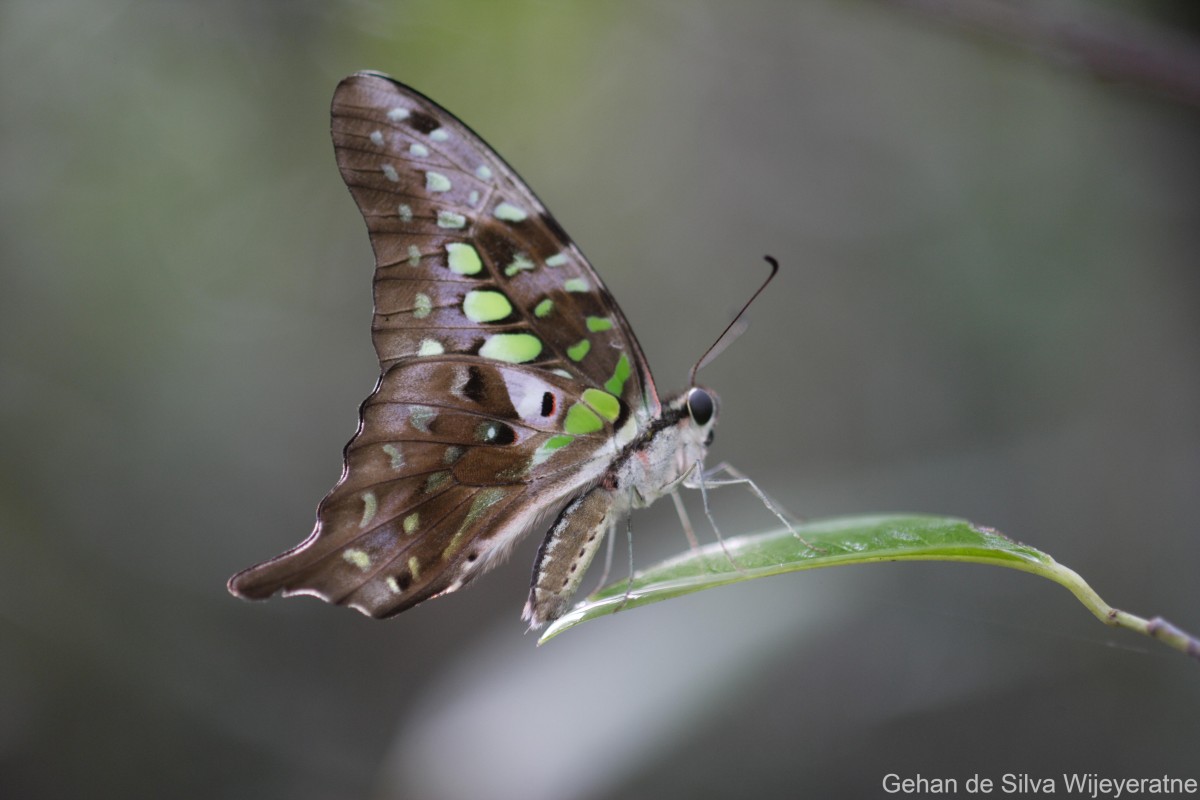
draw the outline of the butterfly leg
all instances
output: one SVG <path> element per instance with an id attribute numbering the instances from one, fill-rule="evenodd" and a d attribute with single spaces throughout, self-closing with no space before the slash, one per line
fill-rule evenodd
<path id="1" fill-rule="evenodd" d="M 581 583 L 583 575 L 596 553 L 605 534 L 615 521 L 613 492 L 599 485 L 567 505 L 548 532 L 537 554 L 530 593 L 521 618 L 530 622 L 530 628 L 537 628 L 561 616 L 569 607 L 571 598 Z"/>
<path id="2" fill-rule="evenodd" d="M 796 533 L 793 523 L 783 509 L 781 505 L 768 495 L 750 478 L 726 462 L 723 462 L 703 473 L 699 482 L 709 488 L 737 485 L 744 485 L 794 534 Z M 723 480 L 717 477 L 722 474 L 727 475 Z"/>
<path id="3" fill-rule="evenodd" d="M 669 494 L 673 502 L 678 515 L 685 535 L 692 550 L 695 551 L 699 550 L 699 544 L 685 506 L 681 497 L 676 489 L 672 489 Z"/>
<path id="4" fill-rule="evenodd" d="M 705 473 L 701 462 L 697 461 L 685 476 L 683 482 L 686 487 L 699 489 L 701 494 L 703 509 L 714 531 L 717 540 L 728 562 L 740 574 L 742 570 L 733 558 L 727 547 L 708 503 L 707 487 L 711 485 L 704 478 Z"/>
<path id="5" fill-rule="evenodd" d="M 606 556 L 602 573 L 596 587 L 592 592 L 593 595 L 606 585 L 612 567 L 614 556 L 615 531 L 609 530 L 607 534 Z"/>
<path id="6" fill-rule="evenodd" d="M 707 486 L 711 488 L 736 485 L 745 485 L 785 526 L 794 536 L 810 548 L 816 550 L 821 549 L 815 547 L 798 534 L 790 517 L 790 513 L 785 513 L 783 506 L 768 495 L 750 478 L 727 462 L 722 462 L 709 470 L 703 473 L 699 482 L 701 487 Z M 723 480 L 716 477 L 722 474 L 729 476 Z"/>
<path id="7" fill-rule="evenodd" d="M 628 551 L 629 571 L 629 575 L 626 585 L 626 590 L 619 604 L 615 607 L 614 612 L 615 613 L 623 609 L 630 598 L 633 585 L 635 572 L 634 567 L 634 563 L 632 527 L 632 515 L 626 515 L 626 523 L 625 527 Z"/>

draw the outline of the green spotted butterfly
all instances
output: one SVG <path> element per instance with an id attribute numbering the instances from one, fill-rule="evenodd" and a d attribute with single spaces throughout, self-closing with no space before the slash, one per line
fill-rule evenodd
<path id="1" fill-rule="evenodd" d="M 663 403 L 632 329 L 593 268 L 524 182 L 479 136 L 430 99 L 382 74 L 363 72 L 342 80 L 332 102 L 332 135 L 339 170 L 366 222 L 375 256 L 373 338 L 382 371 L 376 388 L 361 406 L 359 429 L 345 449 L 342 477 L 319 505 L 313 533 L 295 548 L 231 577 L 228 589 L 240 598 L 261 599 L 275 594 L 310 595 L 384 618 L 461 587 L 496 564 L 528 532 L 548 530 L 537 556 L 524 618 L 535 628 L 562 615 L 606 533 L 633 509 L 645 506 L 684 483 L 704 482 L 701 466 L 716 422 L 716 396 L 696 385 Z"/>

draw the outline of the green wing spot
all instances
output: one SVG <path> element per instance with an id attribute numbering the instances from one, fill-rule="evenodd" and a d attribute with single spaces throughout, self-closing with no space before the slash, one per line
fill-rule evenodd
<path id="1" fill-rule="evenodd" d="M 609 318 L 603 317 L 587 316 L 586 321 L 587 329 L 591 332 L 600 332 L 609 330 L 613 328 L 613 323 Z"/>
<path id="2" fill-rule="evenodd" d="M 439 210 L 436 220 L 438 227 L 449 229 L 460 229 L 466 226 L 466 218 L 464 215 L 445 210 Z"/>
<path id="3" fill-rule="evenodd" d="M 431 493 L 441 490 L 449 481 L 452 474 L 448 471 L 441 471 L 430 474 L 425 481 L 424 489 L 425 493 Z"/>
<path id="4" fill-rule="evenodd" d="M 560 252 L 545 259 L 546 266 L 551 267 L 560 267 L 566 265 L 568 261 L 566 254 L 562 252 Z"/>
<path id="5" fill-rule="evenodd" d="M 631 373 L 631 368 L 627 355 L 622 353 L 614 371 L 613 375 L 605 384 L 605 389 L 610 393 L 617 396 L 622 394 L 625 382 L 629 377 Z"/>
<path id="6" fill-rule="evenodd" d="M 590 350 L 591 346 L 590 340 L 583 339 L 575 344 L 567 348 L 567 354 L 573 361 L 578 362 L 584 358 Z"/>
<path id="7" fill-rule="evenodd" d="M 373 519 L 376 513 L 378 505 L 376 496 L 373 491 L 366 491 L 361 496 L 364 506 L 362 517 L 359 526 L 361 528 L 367 527 Z"/>
<path id="8" fill-rule="evenodd" d="M 475 290 L 468 292 L 463 301 L 463 310 L 466 316 L 473 322 L 479 323 L 492 322 L 506 318 L 512 313 L 512 306 L 506 297 L 500 292 Z"/>
<path id="9" fill-rule="evenodd" d="M 506 493 L 504 489 L 498 488 L 487 488 L 479 491 L 472 501 L 470 508 L 459 531 L 477 522 L 489 508 L 504 499 Z"/>
<path id="10" fill-rule="evenodd" d="M 463 545 L 464 535 L 470 526 L 478 522 L 488 509 L 504 498 L 506 490 L 499 488 L 488 488 L 479 491 L 475 496 L 468 512 L 458 529 L 442 552 L 442 559 L 448 559 Z"/>
<path id="11" fill-rule="evenodd" d="M 543 346 L 541 341 L 536 336 L 526 333 L 506 333 L 489 336 L 479 351 L 480 356 L 510 363 L 524 363 L 534 360 L 541 353 Z"/>
<path id="12" fill-rule="evenodd" d="M 617 397 L 607 392 L 592 388 L 588 388 L 583 393 L 581 399 L 608 421 L 613 422 L 618 418 L 620 411 L 619 401 Z"/>
<path id="13" fill-rule="evenodd" d="M 369 570 L 371 564 L 371 560 L 369 555 L 363 550 L 351 548 L 343 551 L 342 556 L 345 561 L 363 571 Z"/>
<path id="14" fill-rule="evenodd" d="M 553 308 L 553 301 L 547 298 L 540 301 L 534 309 L 534 314 L 539 318 L 545 318 L 550 314 Z"/>
<path id="15" fill-rule="evenodd" d="M 552 437 L 543 443 L 534 453 L 531 459 L 529 460 L 527 469 L 532 469 L 537 467 L 549 460 L 556 451 L 568 445 L 574 440 L 574 436 L 561 434 Z"/>
<path id="16" fill-rule="evenodd" d="M 564 428 L 567 433 L 577 435 L 589 434 L 602 429 L 603 425 L 601 418 L 583 403 L 575 403 L 568 410 L 564 424 Z"/>
<path id="17" fill-rule="evenodd" d="M 574 440 L 574 436 L 564 435 L 556 435 L 547 440 L 542 446 L 542 450 L 553 451 L 561 448 L 569 444 Z"/>
<path id="18" fill-rule="evenodd" d="M 402 524 L 405 534 L 411 535 L 417 528 L 419 524 L 420 517 L 418 512 L 413 512 L 406 516 L 403 520 Z"/>
<path id="19" fill-rule="evenodd" d="M 413 316 L 417 319 L 423 319 L 431 313 L 433 307 L 431 297 L 424 293 L 418 292 L 415 296 L 414 301 Z"/>
<path id="20" fill-rule="evenodd" d="M 583 278 L 572 278 L 565 281 L 563 285 L 564 289 L 568 292 L 579 293 L 588 292 L 588 284 Z"/>
<path id="21" fill-rule="evenodd" d="M 512 263 L 505 267 L 504 272 L 506 276 L 511 277 L 522 271 L 534 270 L 535 266 L 534 262 L 524 253 L 517 253 L 514 257 Z"/>
<path id="22" fill-rule="evenodd" d="M 465 243 L 449 243 L 444 246 L 448 254 L 448 267 L 457 274 L 470 275 L 479 273 L 483 267 L 479 254 L 472 245 Z"/>

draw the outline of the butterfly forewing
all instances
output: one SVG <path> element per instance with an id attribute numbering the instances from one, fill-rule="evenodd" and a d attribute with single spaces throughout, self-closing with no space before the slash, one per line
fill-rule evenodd
<path id="1" fill-rule="evenodd" d="M 339 168 L 365 218 L 376 257 L 374 341 L 383 368 L 399 359 L 438 352 L 467 353 L 559 371 L 597 387 L 620 385 L 622 399 L 644 417 L 658 413 L 659 400 L 639 345 L 611 295 L 583 256 L 516 173 L 470 129 L 428 98 L 381 75 L 362 73 L 343 80 L 334 96 L 332 129 Z"/>

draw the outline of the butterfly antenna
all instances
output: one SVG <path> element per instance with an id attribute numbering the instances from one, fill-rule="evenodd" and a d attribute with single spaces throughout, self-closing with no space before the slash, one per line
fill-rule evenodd
<path id="1" fill-rule="evenodd" d="M 779 270 L 779 265 L 776 259 L 769 255 L 763 256 L 771 267 L 771 272 L 762 284 L 746 302 L 737 314 L 720 335 L 693 366 L 689 374 L 689 386 L 694 386 L 697 372 L 709 363 L 740 335 L 744 332 L 747 326 L 741 319 L 748 309 L 774 278 Z"/>

